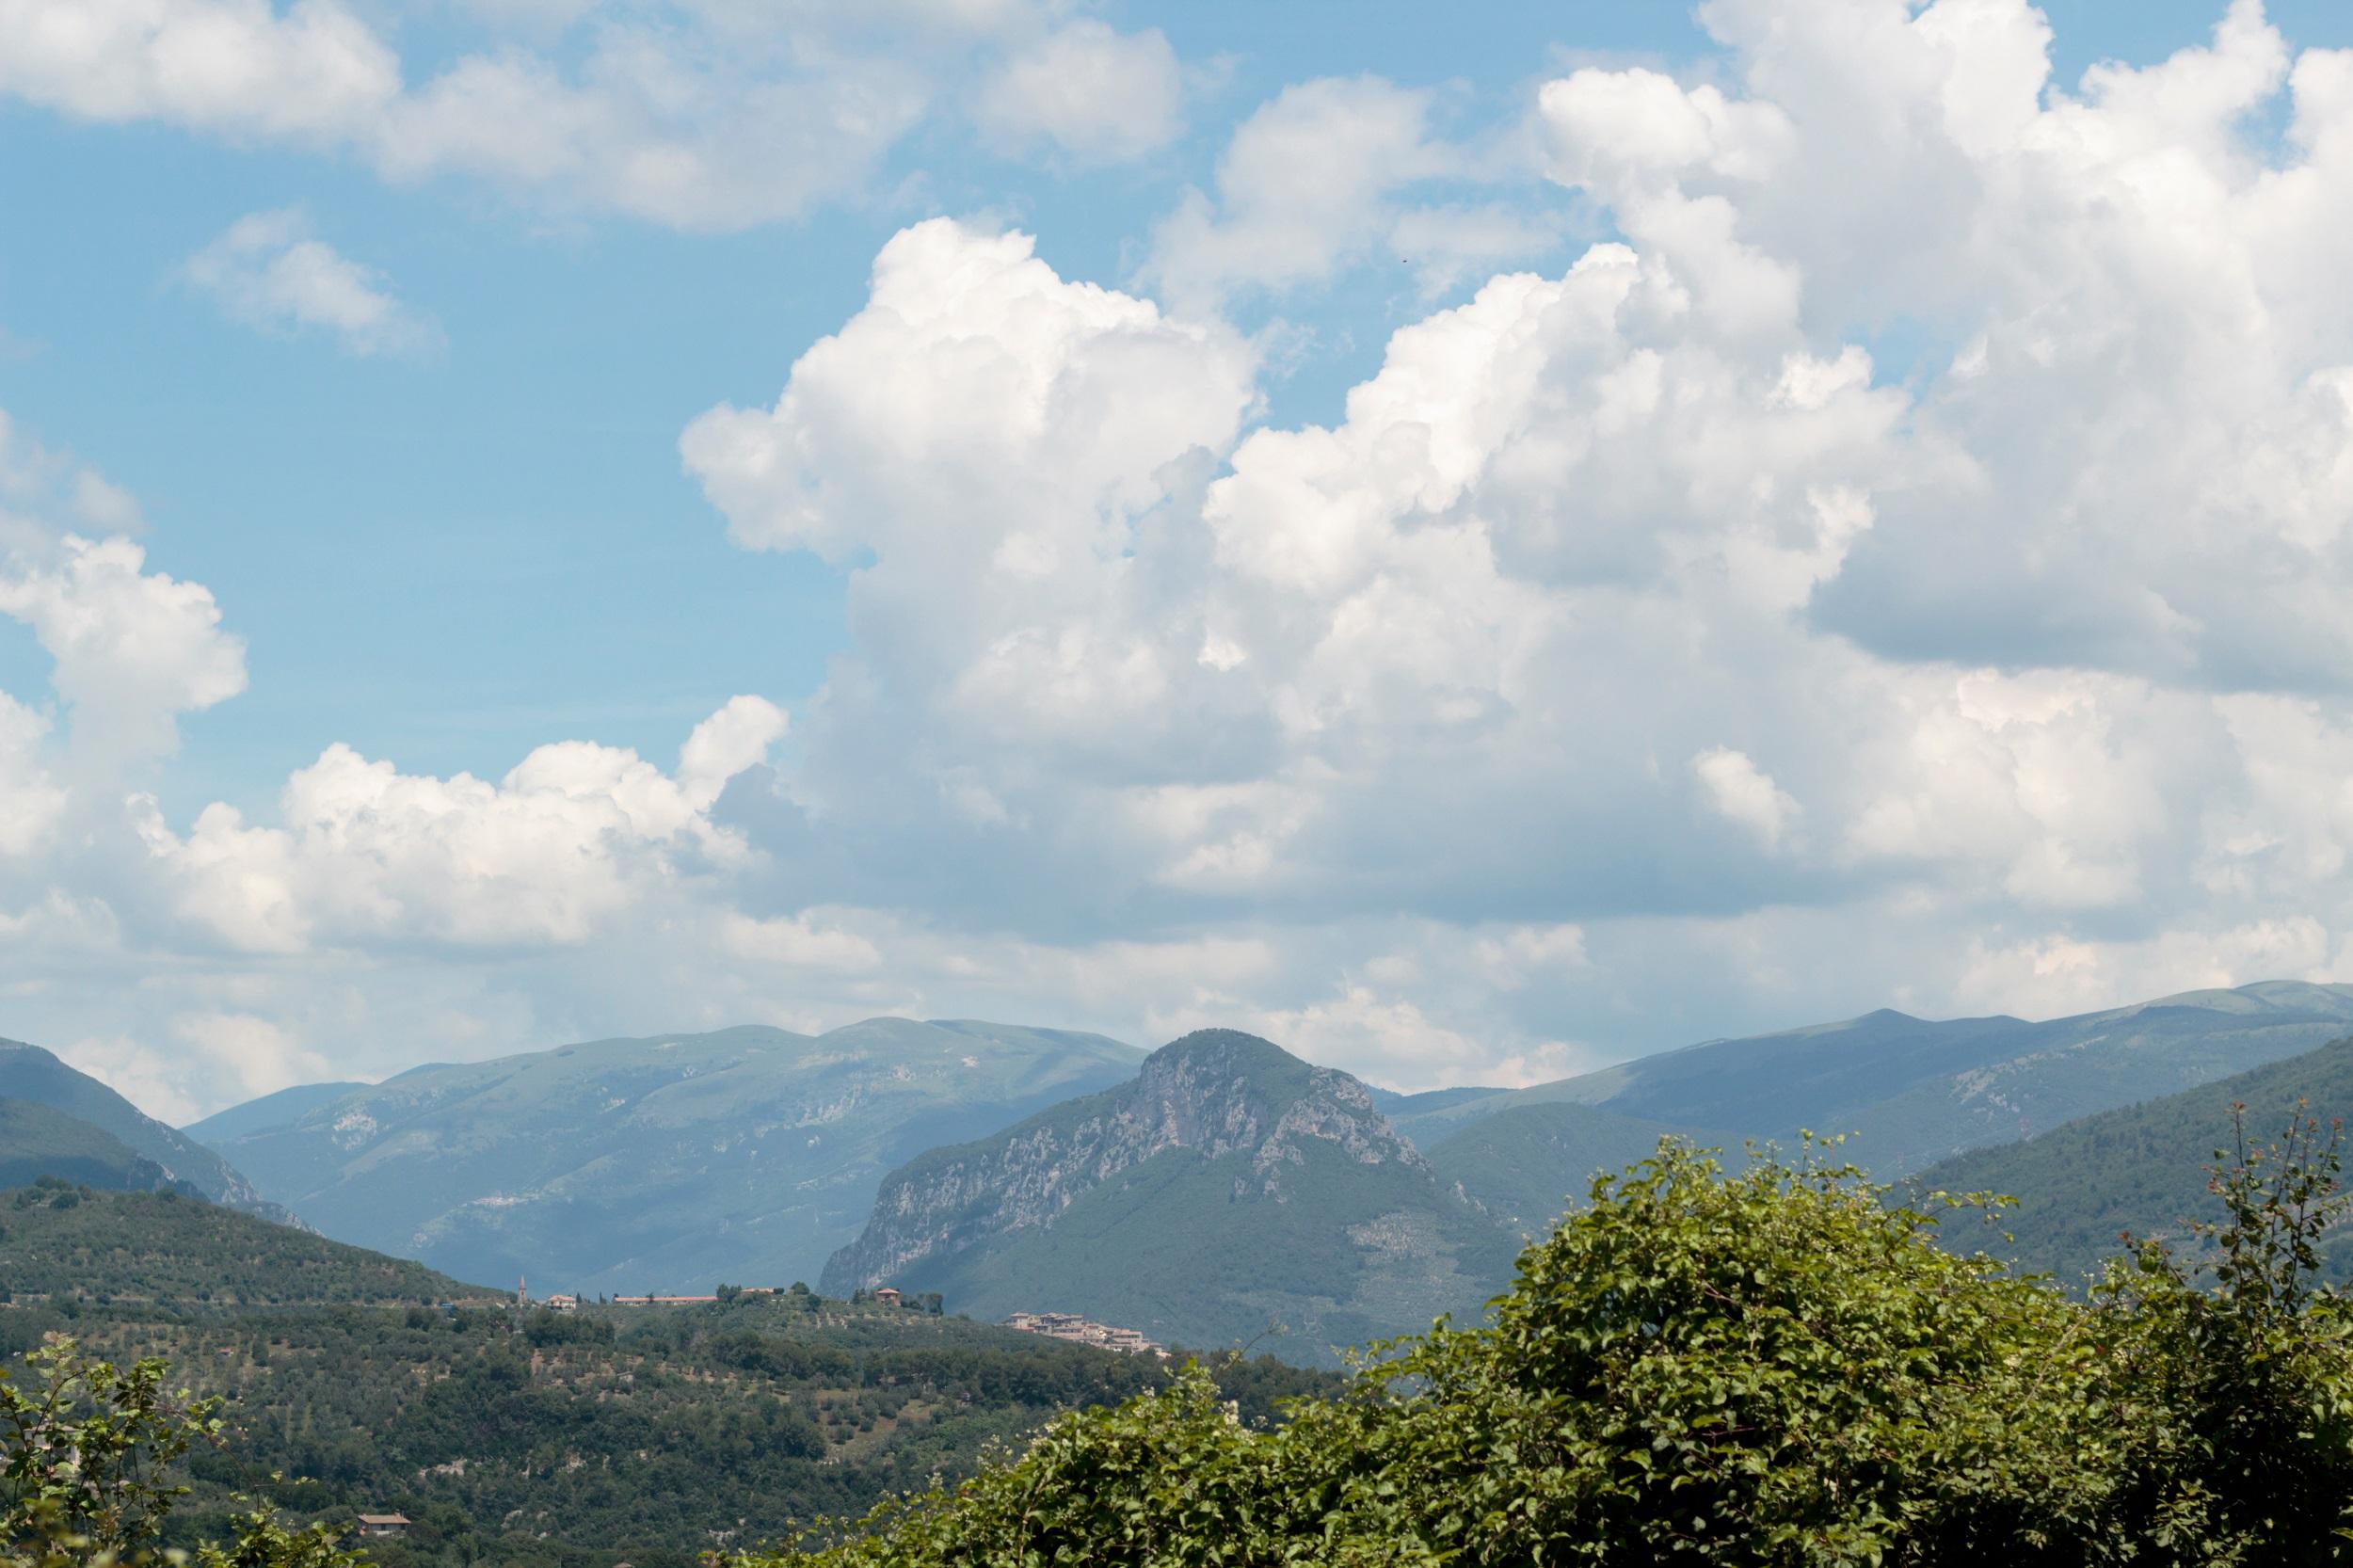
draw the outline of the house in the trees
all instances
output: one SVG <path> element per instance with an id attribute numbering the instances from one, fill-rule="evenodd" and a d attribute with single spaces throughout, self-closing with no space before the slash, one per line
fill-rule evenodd
<path id="1" fill-rule="evenodd" d="M 412 1521 L 399 1512 L 386 1513 L 364 1513 L 358 1514 L 358 1533 L 364 1538 L 397 1538 L 404 1534 Z"/>
<path id="2" fill-rule="evenodd" d="M 899 1306 L 902 1301 L 902 1292 L 895 1288 L 885 1286 L 874 1290 L 873 1299 L 877 1304 L 891 1306 Z"/>

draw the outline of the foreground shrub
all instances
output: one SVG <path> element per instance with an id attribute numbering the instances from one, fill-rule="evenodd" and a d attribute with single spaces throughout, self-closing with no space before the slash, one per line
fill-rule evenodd
<path id="1" fill-rule="evenodd" d="M 854 1526 L 823 1522 L 803 1544 L 738 1568 L 1037 1564 L 1531 1563 L 2019 1564 L 2329 1562 L 2353 1551 L 2353 1345 L 2344 1301 L 2312 1284 L 2316 1237 L 2342 1210 L 2335 1147 L 2307 1125 L 2278 1149 L 2239 1148 L 2215 1182 L 2231 1218 L 2205 1230 L 2213 1269 L 2144 1245 L 2089 1304 L 1935 1244 L 1939 1220 L 1987 1202 L 1936 1195 L 1904 1207 L 1849 1167 L 1756 1158 L 1737 1173 L 1673 1141 L 1625 1177 L 1596 1181 L 1590 1205 L 1523 1253 L 1514 1285 L 1480 1328 L 1449 1327 L 1385 1347 L 1340 1399 L 1297 1401 L 1279 1430 L 1243 1427 L 1196 1369 L 1169 1392 L 1061 1419 L 1025 1451 L 959 1486 L 892 1503 Z"/>
<path id="2" fill-rule="evenodd" d="M 149 1358 L 125 1368 L 82 1354 L 72 1338 L 55 1336 L 26 1358 L 30 1387 L 0 1368 L 0 1568 L 133 1568 L 188 1563 L 190 1554 L 160 1548 L 166 1519 L 187 1488 L 166 1480 L 165 1472 L 195 1444 L 218 1441 L 217 1401 L 192 1400 L 167 1387 L 164 1363 Z M 367 1568 L 365 1559 L 343 1550 L 334 1532 L 323 1526 L 290 1527 L 264 1506 L 239 1517 L 232 1539 L 201 1545 L 192 1558 L 198 1568 Z"/>

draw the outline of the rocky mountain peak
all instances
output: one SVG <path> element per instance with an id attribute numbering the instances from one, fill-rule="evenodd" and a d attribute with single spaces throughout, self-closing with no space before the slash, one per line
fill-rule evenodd
<path id="1" fill-rule="evenodd" d="M 1083 1194 L 1174 1149 L 1206 1161 L 1233 1160 L 1232 1197 L 1286 1202 L 1291 1178 L 1316 1158 L 1337 1158 L 1362 1166 L 1391 1163 L 1427 1173 L 1427 1161 L 1381 1116 L 1365 1086 L 1345 1072 L 1311 1065 L 1261 1037 L 1215 1028 L 1188 1034 L 1152 1053 L 1130 1084 L 1064 1104 L 988 1140 L 934 1151 L 886 1177 L 866 1232 L 827 1265 L 827 1288 L 884 1281 L 913 1264 L 1024 1228 L 1048 1227 Z"/>

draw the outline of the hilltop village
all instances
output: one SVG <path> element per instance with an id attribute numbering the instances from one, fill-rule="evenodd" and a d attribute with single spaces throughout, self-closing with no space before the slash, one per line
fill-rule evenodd
<path id="1" fill-rule="evenodd" d="M 1163 1361 L 1170 1357 L 1165 1348 L 1137 1330 L 1101 1323 L 1074 1313 L 1017 1311 L 1001 1320 L 1001 1326 L 1051 1338 L 1129 1354 L 1148 1354 Z M 812 1296 L 807 1286 L 797 1283 L 788 1288 L 723 1286 L 709 1295 L 623 1294 L 600 1300 L 599 1305 L 647 1307 L 688 1307 L 750 1297 L 783 1295 Z M 897 1288 L 887 1286 L 855 1292 L 851 1302 L 942 1314 L 944 1304 L 938 1292 L 926 1292 L 911 1298 Z M 561 1315 L 575 1314 L 584 1303 L 574 1293 L 559 1293 L 536 1304 L 543 1310 Z M 527 1281 L 519 1282 L 515 1304 L 523 1309 L 533 1305 Z"/>

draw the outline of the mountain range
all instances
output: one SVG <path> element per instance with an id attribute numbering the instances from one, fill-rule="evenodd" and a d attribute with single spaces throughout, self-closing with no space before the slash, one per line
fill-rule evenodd
<path id="1" fill-rule="evenodd" d="M 766 1027 L 589 1042 L 473 1064 L 423 1065 L 379 1084 L 291 1091 L 213 1118 L 199 1128 L 262 1189 L 330 1235 L 476 1280 L 531 1279 L 544 1291 L 696 1293 L 723 1282 L 775 1284 L 814 1278 L 832 1251 L 857 1233 L 885 1171 L 927 1148 L 1000 1128 L 1054 1102 L 1109 1086 L 1132 1073 L 1143 1053 L 1103 1036 L 974 1022 L 876 1018 L 814 1036 Z"/>
<path id="2" fill-rule="evenodd" d="M 2220 1100 L 2248 1073 L 2250 1104 L 2313 1078 L 2315 1049 L 2353 1032 L 2353 987 L 2268 982 L 2040 1022 L 2003 1017 L 1930 1021 L 1894 1012 L 1687 1048 L 1529 1088 L 1376 1089 L 1234 1031 L 1203 1031 L 1150 1055 L 1098 1035 L 969 1021 L 876 1018 L 815 1036 L 762 1028 L 589 1042 L 480 1063 L 422 1066 L 379 1084 L 300 1085 L 174 1132 L 38 1048 L 0 1045 L 0 1176 L 57 1173 L 100 1186 L 185 1190 L 480 1281 L 530 1277 L 540 1291 L 704 1293 L 721 1282 L 939 1289 L 958 1311 L 1065 1310 L 1200 1346 L 1253 1341 L 1281 1323 L 1283 1354 L 1328 1361 L 1334 1346 L 1422 1327 L 1439 1312 L 1473 1313 L 1503 1283 L 1518 1239 L 1545 1230 L 1599 1173 L 1640 1160 L 1669 1133 L 1737 1152 L 1743 1140 L 1792 1142 L 1801 1128 L 1859 1134 L 1841 1150 L 1883 1177 L 2021 1190 L 2021 1260 L 2077 1272 L 2123 1219 L 2141 1230 L 2176 1224 L 2185 1199 L 2167 1174 L 2205 1155 Z"/>
<path id="3" fill-rule="evenodd" d="M 1701 1046 L 1521 1091 L 1371 1092 L 1345 1074 L 1309 1066 L 1265 1041 L 1219 1030 L 1185 1037 L 1152 1056 L 1132 1084 L 1056 1108 L 984 1140 L 927 1153 L 885 1178 L 866 1232 L 829 1261 L 823 1280 L 835 1290 L 888 1283 L 941 1293 L 980 1314 L 1031 1307 L 1079 1312 L 1194 1344 L 1246 1343 L 1274 1321 L 1289 1329 L 1282 1353 L 1324 1363 L 1343 1344 L 1420 1329 L 1443 1311 L 1470 1316 L 1506 1283 L 1518 1239 L 1548 1229 L 1594 1177 L 1646 1157 L 1669 1134 L 1737 1153 L 1744 1139 L 1793 1143 L 1802 1129 L 1860 1132 L 1839 1153 L 1894 1179 L 1961 1152 L 2051 1132 L 2084 1115 L 2205 1084 L 2258 1064 L 2281 1072 L 2353 1029 L 2353 988 L 2271 982 L 2233 991 L 2203 991 L 2041 1024 L 2003 1017 L 1935 1022 L 1884 1011 L 1837 1024 Z M 2211 1127 L 2170 1150 L 2175 1174 L 2194 1178 Z M 2213 1107 L 2195 1099 L 2172 1130 L 2214 1120 Z"/>
<path id="4" fill-rule="evenodd" d="M 2119 1008 L 2041 1022 L 2000 1016 L 1937 1021 L 1884 1009 L 1841 1022 L 1702 1044 L 1530 1088 L 1453 1099 L 1396 1116 L 1397 1129 L 1433 1151 L 1455 1130 L 1519 1106 L 1565 1103 L 1720 1138 L 1793 1141 L 1801 1130 L 1853 1135 L 1846 1152 L 1883 1179 L 1905 1176 L 1967 1150 L 2028 1138 L 2089 1114 L 2190 1087 L 2304 1052 L 2353 1031 L 2353 986 L 2269 981 L 2234 989 L 2188 992 Z M 1540 1133 L 1528 1150 L 1528 1164 L 1543 1165 Z"/>

